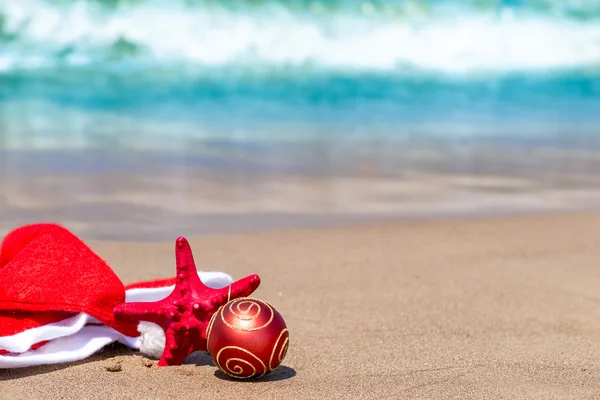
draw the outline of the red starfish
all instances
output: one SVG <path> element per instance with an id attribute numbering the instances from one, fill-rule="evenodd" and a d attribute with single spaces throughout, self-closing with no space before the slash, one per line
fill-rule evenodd
<path id="1" fill-rule="evenodd" d="M 157 324 L 164 330 L 166 339 L 165 348 L 157 365 L 161 366 L 172 365 L 181 365 L 187 356 L 195 351 L 207 351 L 206 329 L 212 315 L 216 311 L 230 300 L 235 298 L 248 296 L 260 285 L 260 277 L 254 274 L 237 281 L 227 287 L 219 289 L 212 289 L 203 284 L 198 275 L 190 245 L 184 237 L 179 237 L 176 242 L 176 268 L 177 272 L 175 288 L 167 298 L 156 302 L 136 302 L 119 304 L 114 309 L 116 316 L 130 320 L 138 321 L 147 321 Z"/>

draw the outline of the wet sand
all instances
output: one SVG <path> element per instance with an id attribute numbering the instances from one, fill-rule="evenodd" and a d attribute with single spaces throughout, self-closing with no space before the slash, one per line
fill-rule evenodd
<path id="1" fill-rule="evenodd" d="M 338 149 L 332 144 L 322 147 L 295 145 L 236 146 L 230 149 L 208 148 L 198 152 L 90 151 L 0 151 L 0 237 L 16 226 L 28 223 L 50 221 L 65 224 L 85 239 L 140 241 L 168 240 L 182 234 L 189 236 L 238 232 L 253 232 L 271 229 L 313 228 L 368 221 L 383 221 L 397 219 L 427 219 L 557 211 L 598 209 L 600 202 L 600 151 L 592 149 L 544 149 L 528 150 L 524 147 L 490 149 L 474 147 L 439 148 L 365 147 Z"/>

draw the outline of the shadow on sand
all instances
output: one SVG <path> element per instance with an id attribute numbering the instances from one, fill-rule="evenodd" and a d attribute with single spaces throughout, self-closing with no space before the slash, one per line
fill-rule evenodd
<path id="1" fill-rule="evenodd" d="M 284 380 L 292 378 L 296 375 L 296 371 L 292 368 L 285 366 L 281 365 L 271 372 L 258 379 L 245 380 L 241 380 L 233 378 L 229 376 L 220 370 L 215 371 L 214 375 L 218 378 L 224 380 L 234 381 L 261 382 L 271 382 Z"/>

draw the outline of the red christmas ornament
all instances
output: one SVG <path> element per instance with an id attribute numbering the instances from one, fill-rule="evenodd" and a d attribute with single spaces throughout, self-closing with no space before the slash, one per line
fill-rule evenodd
<path id="1" fill-rule="evenodd" d="M 176 265 L 177 273 L 175 287 L 172 293 L 164 299 L 156 302 L 139 302 L 118 304 L 114 309 L 116 317 L 137 321 L 147 321 L 159 325 L 165 332 L 165 348 L 157 365 L 161 366 L 172 365 L 180 365 L 190 353 L 197 351 L 207 351 L 207 341 L 206 328 L 212 316 L 220 307 L 231 299 L 249 295 L 260 285 L 260 277 L 255 274 L 237 281 L 227 287 L 219 289 L 213 289 L 205 286 L 199 278 L 189 243 L 185 238 L 181 237 L 176 240 Z"/>
<path id="2" fill-rule="evenodd" d="M 231 377 L 238 379 L 252 379 L 261 377 L 278 367 L 286 355 L 289 344 L 289 333 L 284 320 L 274 307 L 268 303 L 258 299 L 250 298 L 239 298 L 229 302 L 213 314 L 207 329 L 207 347 L 213 361 L 220 370 Z"/>

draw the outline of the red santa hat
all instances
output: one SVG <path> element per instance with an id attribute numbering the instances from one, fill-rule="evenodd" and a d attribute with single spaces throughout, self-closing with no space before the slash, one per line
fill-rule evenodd
<path id="1" fill-rule="evenodd" d="M 11 311 L 27 318 L 13 318 L 0 325 L 0 337 L 13 332 L 64 319 L 69 314 L 86 313 L 106 325 L 130 336 L 137 336 L 136 325 L 115 318 L 111 308 L 125 301 L 125 289 L 122 282 L 107 264 L 76 236 L 61 226 L 53 224 L 37 224 L 22 227 L 11 232 L 5 239 L 0 250 L 0 311 Z"/>
<path id="2" fill-rule="evenodd" d="M 4 238 L 0 250 L 0 369 L 80 360 L 91 355 L 109 343 L 117 341 L 137 349 L 145 347 L 136 323 L 114 318 L 113 306 L 128 301 L 154 301 L 167 297 L 174 288 L 174 278 L 135 283 L 126 287 L 108 265 L 81 240 L 66 229 L 56 224 L 32 224 L 15 229 Z M 234 282 L 229 275 L 219 272 L 199 272 L 202 282 L 213 287 L 224 287 Z M 156 352 L 156 330 L 146 328 L 140 330 L 152 336 L 150 353 Z"/>

